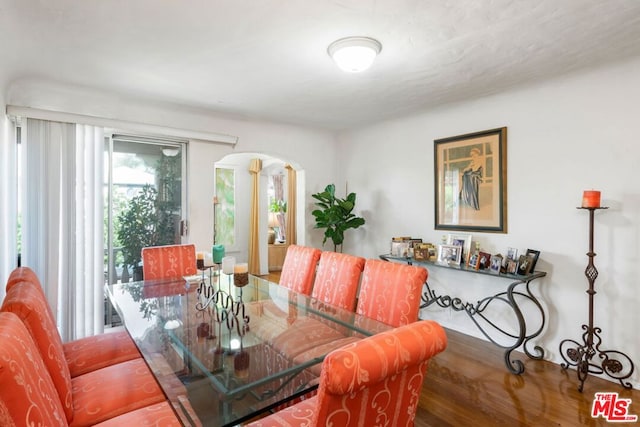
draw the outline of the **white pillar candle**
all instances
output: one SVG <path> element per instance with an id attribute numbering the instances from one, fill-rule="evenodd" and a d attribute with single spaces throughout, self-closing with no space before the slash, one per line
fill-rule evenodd
<path id="1" fill-rule="evenodd" d="M 235 259 L 235 257 L 231 256 L 226 256 L 222 258 L 222 272 L 229 275 L 234 273 Z"/>

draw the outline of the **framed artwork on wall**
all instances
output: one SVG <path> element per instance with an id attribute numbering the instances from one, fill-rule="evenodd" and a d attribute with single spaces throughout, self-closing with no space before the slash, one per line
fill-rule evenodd
<path id="1" fill-rule="evenodd" d="M 435 204 L 435 229 L 450 230 L 507 233 L 507 199 L 506 127 L 503 127 L 469 134 L 434 140 Z"/>

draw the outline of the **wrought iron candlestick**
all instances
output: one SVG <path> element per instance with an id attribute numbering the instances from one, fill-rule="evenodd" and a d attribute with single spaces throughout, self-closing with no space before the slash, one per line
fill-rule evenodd
<path id="1" fill-rule="evenodd" d="M 594 249 L 594 212 L 599 209 L 607 209 L 607 207 L 583 207 L 578 209 L 589 209 L 589 250 L 587 254 L 589 261 L 585 271 L 589 284 L 589 288 L 586 292 L 589 296 L 589 325 L 582 325 L 582 343 L 569 339 L 560 342 L 560 353 L 565 362 L 560 365 L 565 369 L 575 365 L 579 382 L 578 390 L 582 393 L 585 380 L 589 373 L 596 374 L 604 374 L 618 381 L 624 388 L 632 388 L 632 384 L 626 380 L 633 374 L 634 365 L 631 359 L 624 353 L 614 350 L 600 350 L 602 340 L 600 336 L 601 328 L 594 326 L 594 297 L 596 293 L 594 286 L 598 273 L 593 261 L 595 256 Z"/>

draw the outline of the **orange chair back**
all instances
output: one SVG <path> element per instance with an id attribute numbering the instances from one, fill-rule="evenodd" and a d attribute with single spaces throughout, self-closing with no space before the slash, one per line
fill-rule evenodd
<path id="1" fill-rule="evenodd" d="M 321 254 L 320 249 L 296 245 L 289 245 L 287 250 L 282 269 L 279 284 L 292 290 L 305 295 L 310 295 L 312 290 L 316 267 Z"/>
<path id="2" fill-rule="evenodd" d="M 444 329 L 437 323 L 430 320 L 422 320 L 347 344 L 329 353 L 323 361 L 317 395 L 251 423 L 246 427 L 299 426 L 339 426 L 343 427 L 382 426 L 413 426 L 428 363 L 431 358 L 445 349 L 447 345 L 447 338 Z"/>
<path id="3" fill-rule="evenodd" d="M 183 245 L 169 245 L 143 248 L 141 253 L 143 265 L 143 276 L 145 280 L 152 279 L 158 279 L 174 277 L 179 277 L 197 274 L 196 252 L 194 244 L 185 244 Z"/>
<path id="4" fill-rule="evenodd" d="M 20 266 L 22 267 L 17 267 L 11 272 L 7 281 L 6 288 L 6 292 L 9 292 L 10 288 L 14 286 L 16 283 L 24 281 L 34 283 L 45 298 L 46 299 L 45 293 L 41 283 L 36 273 L 30 268 L 25 266 Z"/>
<path id="5" fill-rule="evenodd" d="M 0 314 L 0 381 L 0 424 L 4 425 L 55 426 L 68 426 L 67 419 L 56 390 L 48 371 L 45 367 L 41 356 L 23 322 L 14 313 L 4 312 Z"/>
<path id="6" fill-rule="evenodd" d="M 360 281 L 360 277 L 365 264 L 365 258 L 334 252 L 324 251 L 321 254 L 313 286 L 312 296 L 322 302 L 348 310 L 353 311 L 355 307 L 357 290 Z"/>
<path id="7" fill-rule="evenodd" d="M 417 321 L 421 298 L 421 292 L 428 275 L 426 268 L 373 259 L 367 259 L 364 268 L 356 310 L 357 313 L 396 327 Z"/>
<path id="8" fill-rule="evenodd" d="M 424 320 L 378 334 L 345 346 L 330 353 L 324 360 L 317 398 L 317 404 L 311 425 L 318 426 L 332 425 L 339 426 L 371 426 L 375 425 L 406 426 L 413 425 L 428 363 L 431 358 L 445 349 L 447 344 L 446 333 L 438 323 L 428 320 Z"/>
<path id="9" fill-rule="evenodd" d="M 8 291 L 0 309 L 1 312 L 11 312 L 17 315 L 24 323 L 35 343 L 57 391 L 68 421 L 72 420 L 74 413 L 72 397 L 72 386 L 70 373 L 66 359 L 61 338 L 56 326 L 51 310 L 42 293 L 34 282 L 22 281 L 14 284 Z"/>

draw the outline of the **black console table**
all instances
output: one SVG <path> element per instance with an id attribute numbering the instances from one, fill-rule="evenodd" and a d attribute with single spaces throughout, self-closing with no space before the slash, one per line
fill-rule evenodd
<path id="1" fill-rule="evenodd" d="M 530 292 L 530 283 L 534 280 L 546 276 L 546 272 L 538 271 L 525 275 L 503 274 L 497 274 L 482 270 L 477 270 L 463 266 L 451 266 L 428 261 L 418 261 L 410 257 L 401 257 L 384 254 L 379 257 L 387 261 L 405 262 L 409 264 L 420 265 L 476 274 L 488 275 L 500 279 L 512 280 L 505 290 L 494 295 L 488 296 L 474 303 L 464 301 L 460 298 L 447 295 L 438 295 L 429 285 L 428 280 L 425 284 L 426 290 L 421 296 L 423 303 L 420 308 L 428 307 L 434 303 L 443 308 L 451 308 L 456 311 L 464 311 L 488 340 L 497 346 L 505 350 L 504 359 L 507 369 L 514 374 L 520 374 L 525 371 L 523 361 L 511 359 L 511 353 L 522 345 L 522 349 L 527 356 L 533 359 L 540 360 L 544 355 L 544 350 L 539 346 L 533 346 L 533 352 L 529 350 L 530 341 L 540 335 L 546 322 L 546 317 L 542 306 L 536 297 Z M 493 301 L 505 303 L 512 309 L 517 320 L 517 334 L 504 330 L 493 321 L 485 315 L 485 311 Z M 530 301 L 539 312 L 541 324 L 535 331 L 527 332 L 527 325 L 518 300 L 521 298 Z M 502 345 L 494 338 L 496 333 L 508 339 L 514 339 L 512 345 Z M 478 318 L 482 319 L 484 323 L 480 322 Z"/>

